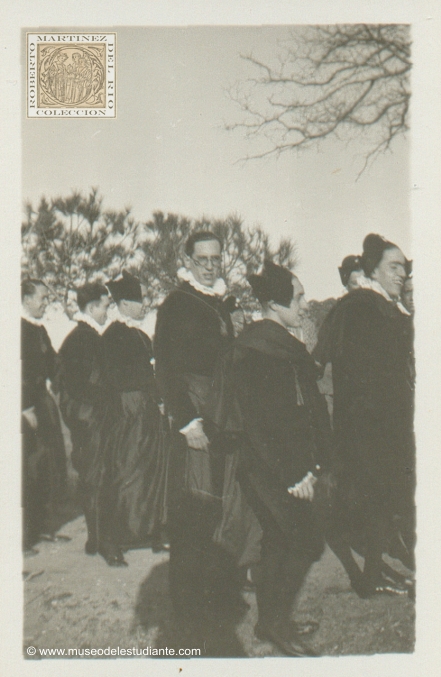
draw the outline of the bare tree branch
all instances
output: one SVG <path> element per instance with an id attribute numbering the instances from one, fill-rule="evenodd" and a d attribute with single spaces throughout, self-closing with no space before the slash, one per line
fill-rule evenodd
<path id="1" fill-rule="evenodd" d="M 308 147 L 321 140 L 334 136 L 350 140 L 362 136 L 367 145 L 365 168 L 379 153 L 389 149 L 394 138 L 407 130 L 410 95 L 410 31 L 407 25 L 355 25 L 298 27 L 292 34 L 275 63 L 268 63 L 252 55 L 242 55 L 243 59 L 258 71 L 257 76 L 238 84 L 229 91 L 230 98 L 241 108 L 243 120 L 225 125 L 230 130 L 242 130 L 245 138 L 259 142 L 260 148 L 242 159 L 256 159 Z"/>

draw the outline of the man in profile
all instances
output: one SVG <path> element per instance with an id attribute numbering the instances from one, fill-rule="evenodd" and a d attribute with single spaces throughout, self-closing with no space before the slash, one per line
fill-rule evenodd
<path id="1" fill-rule="evenodd" d="M 258 519 L 263 532 L 259 576 L 256 581 L 258 620 L 255 630 L 257 638 L 273 641 L 286 655 L 297 656 L 315 655 L 311 648 L 303 644 L 302 636 L 317 629 L 317 622 L 297 623 L 292 621 L 291 614 L 303 582 L 313 562 L 321 556 L 323 549 L 323 538 L 311 504 L 314 495 L 317 478 L 329 469 L 331 457 L 331 432 L 325 404 L 318 391 L 314 363 L 305 346 L 289 331 L 299 328 L 307 308 L 302 283 L 290 270 L 266 260 L 261 274 L 248 277 L 255 298 L 261 303 L 263 319 L 248 326 L 235 341 L 226 380 L 232 385 L 226 407 L 235 408 L 235 399 L 241 412 L 237 420 L 242 428 L 241 446 L 238 469 L 238 478 L 248 502 Z"/>
<path id="2" fill-rule="evenodd" d="M 143 330 L 143 322 L 147 309 L 147 289 L 138 278 L 123 270 L 122 275 L 106 284 L 117 306 L 114 320 L 103 334 L 102 341 L 106 364 L 106 375 L 114 402 L 111 421 L 108 427 L 109 480 L 108 509 L 112 516 L 109 528 L 112 538 L 126 549 L 151 544 L 153 551 L 157 552 L 167 548 L 162 541 L 162 529 L 165 519 L 165 490 L 167 471 L 167 455 L 165 449 L 162 421 L 152 362 L 152 344 L 150 338 Z"/>
<path id="3" fill-rule="evenodd" d="M 72 459 L 73 465 L 79 474 L 79 490 L 87 527 L 88 536 L 85 548 L 87 554 L 92 555 L 99 552 L 110 566 L 126 566 L 121 550 L 113 542 L 108 533 L 108 520 L 103 499 L 106 489 L 103 485 L 106 478 L 104 460 L 105 428 L 106 416 L 109 405 L 109 392 L 104 365 L 102 338 L 101 337 L 107 321 L 107 313 L 110 302 L 107 288 L 100 283 L 89 283 L 78 289 L 77 300 L 80 312 L 75 316 L 78 324 L 66 338 L 60 350 L 61 368 L 60 389 L 61 387 L 60 406 L 64 420 L 71 432 L 73 446 Z"/>
<path id="4" fill-rule="evenodd" d="M 413 328 L 410 313 L 401 302 L 402 287 L 410 264 L 399 247 L 377 234 L 371 233 L 364 240 L 360 260 L 364 274 L 359 280 L 359 288 L 344 296 L 336 307 L 330 345 L 334 392 L 334 429 L 336 444 L 336 459 L 337 491 L 335 499 L 333 528 L 328 534 L 328 542 L 344 564 L 354 590 L 363 598 L 378 594 L 413 595 L 412 586 L 402 585 L 402 577 L 393 569 L 385 569 L 382 555 L 387 552 L 400 559 L 408 569 L 414 570 L 415 518 L 414 492 L 415 482 L 415 453 L 413 429 L 414 368 L 413 359 Z M 366 557 L 362 572 L 352 556 L 351 547 Z"/>
<path id="5" fill-rule="evenodd" d="M 170 542 L 170 592 L 175 611 L 186 628 L 201 629 L 209 609 L 215 612 L 227 606 L 235 596 L 234 586 L 230 577 L 234 568 L 225 553 L 213 543 L 213 536 L 219 517 L 221 502 L 210 495 L 210 488 L 203 482 L 204 470 L 209 459 L 209 443 L 207 425 L 203 417 L 217 360 L 230 344 L 233 337 L 233 331 L 229 314 L 222 302 L 226 287 L 220 276 L 222 258 L 222 242 L 213 232 L 201 231 L 192 234 L 185 244 L 184 267 L 178 271 L 179 287 L 170 293 L 158 310 L 154 347 L 157 379 L 172 425 L 173 442 L 171 452 L 169 474 L 169 511 L 168 526 Z M 216 471 L 212 466 L 210 474 L 212 480 L 216 482 Z M 222 484 L 222 469 L 217 479 Z"/>

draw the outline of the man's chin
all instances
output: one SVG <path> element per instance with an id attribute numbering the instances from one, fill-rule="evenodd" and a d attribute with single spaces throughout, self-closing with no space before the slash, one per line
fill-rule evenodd
<path id="1" fill-rule="evenodd" d="M 213 287 L 215 283 L 216 280 L 213 278 L 208 279 L 203 278 L 202 284 L 207 287 Z"/>
<path id="2" fill-rule="evenodd" d="M 396 297 L 400 297 L 401 295 L 403 285 L 399 283 L 396 283 L 393 288 L 393 293 L 390 295 L 394 295 Z"/>

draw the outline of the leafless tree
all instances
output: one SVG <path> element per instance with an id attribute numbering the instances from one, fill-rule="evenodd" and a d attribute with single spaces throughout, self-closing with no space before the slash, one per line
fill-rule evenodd
<path id="1" fill-rule="evenodd" d="M 228 129 L 243 129 L 248 138 L 255 139 L 260 147 L 246 158 L 259 158 L 308 147 L 333 135 L 346 141 L 362 137 L 366 145 L 364 169 L 379 153 L 389 149 L 394 138 L 408 129 L 410 90 L 410 27 L 406 25 L 353 25 L 297 27 L 274 63 L 269 63 L 250 55 L 241 57 L 257 69 L 257 76 L 235 86 L 230 92 L 232 99 L 239 104 L 244 115 L 242 121 L 227 125 Z"/>

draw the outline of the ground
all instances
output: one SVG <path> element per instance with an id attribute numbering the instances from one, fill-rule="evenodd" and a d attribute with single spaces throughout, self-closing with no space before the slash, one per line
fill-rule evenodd
<path id="1" fill-rule="evenodd" d="M 86 527 L 83 516 L 79 515 L 62 526 L 57 533 L 70 537 L 70 541 L 40 542 L 37 546 L 38 554 L 24 559 L 25 610 L 24 617 L 24 655 L 28 658 L 27 647 L 35 647 L 37 660 L 40 649 L 80 649 L 87 649 L 165 647 L 177 649 L 201 648 L 204 656 L 281 656 L 280 652 L 270 643 L 257 640 L 253 632 L 257 614 L 255 594 L 251 592 L 242 593 L 250 608 L 234 625 L 219 627 L 211 647 L 188 647 L 184 636 L 180 636 L 175 626 L 167 588 L 168 553 L 155 554 L 149 549 L 132 550 L 126 554 L 128 568 L 110 568 L 99 555 L 89 556 L 85 554 Z M 412 652 L 414 644 L 414 604 L 406 597 L 379 596 L 363 601 L 350 589 L 349 580 L 339 562 L 330 550 L 326 549 L 321 559 L 312 568 L 304 585 L 295 615 L 296 619 L 313 619 L 320 622 L 319 630 L 308 641 L 319 655 L 337 656 L 341 655 Z"/>

